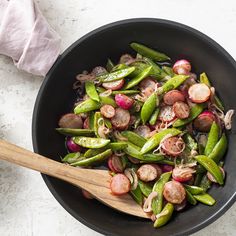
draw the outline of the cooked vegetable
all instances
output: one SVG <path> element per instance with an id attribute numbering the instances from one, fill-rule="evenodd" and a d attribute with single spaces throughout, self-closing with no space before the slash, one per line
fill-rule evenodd
<path id="1" fill-rule="evenodd" d="M 191 70 L 191 66 L 190 62 L 184 59 L 183 59 L 176 61 L 174 65 L 173 64 L 173 69 L 174 73 L 179 74 L 188 75 Z"/>
<path id="2" fill-rule="evenodd" d="M 197 83 L 193 85 L 189 88 L 188 92 L 189 96 L 189 97 L 193 102 L 198 103 L 202 103 L 208 100 L 210 96 L 211 92 L 208 86 L 204 84 L 200 83 Z"/>

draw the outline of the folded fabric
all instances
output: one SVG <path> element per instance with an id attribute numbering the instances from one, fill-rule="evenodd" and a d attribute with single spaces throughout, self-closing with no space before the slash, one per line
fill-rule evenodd
<path id="1" fill-rule="evenodd" d="M 15 64 L 20 70 L 24 70 L 32 74 L 45 76 L 57 58 L 60 52 L 60 37 L 50 26 L 40 11 L 36 3 L 32 0 L 0 0 L 0 54 L 4 54 L 12 58 Z"/>

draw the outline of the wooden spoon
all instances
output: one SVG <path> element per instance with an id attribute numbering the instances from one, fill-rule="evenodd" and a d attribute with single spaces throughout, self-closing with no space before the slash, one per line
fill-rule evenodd
<path id="1" fill-rule="evenodd" d="M 109 186 L 111 176 L 110 176 L 108 171 L 104 170 L 86 169 L 81 168 L 77 168 L 67 165 L 63 164 L 27 150 L 2 140 L 0 140 L 0 159 L 25 167 L 29 168 L 54 177 L 58 178 L 81 188 L 86 190 L 90 193 L 97 199 L 108 206 L 124 213 L 144 218 L 150 218 L 150 215 L 146 214 L 138 204 L 132 199 L 130 195 L 126 194 L 121 196 L 112 195 Z"/>

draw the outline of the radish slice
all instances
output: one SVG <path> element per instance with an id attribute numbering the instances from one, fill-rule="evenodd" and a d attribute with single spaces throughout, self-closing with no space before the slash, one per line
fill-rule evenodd
<path id="1" fill-rule="evenodd" d="M 116 94 L 115 97 L 116 104 L 123 109 L 128 110 L 131 108 L 134 102 L 135 101 L 131 98 L 123 94 Z"/>
<path id="2" fill-rule="evenodd" d="M 172 111 L 172 106 L 163 106 L 161 109 L 158 117 L 161 121 L 165 122 L 169 122 L 173 120 L 174 120 L 175 116 L 175 114 L 173 110 Z"/>
<path id="3" fill-rule="evenodd" d="M 122 88 L 125 82 L 124 79 L 122 79 L 120 80 L 111 82 L 103 83 L 102 86 L 107 89 L 116 90 L 118 90 Z"/>
<path id="4" fill-rule="evenodd" d="M 206 85 L 202 83 L 198 83 L 191 86 L 188 91 L 189 97 L 193 102 L 198 103 L 202 103 L 208 100 L 211 94 L 211 92 L 210 88 Z"/>
<path id="5" fill-rule="evenodd" d="M 190 70 L 191 72 L 191 66 L 190 62 L 184 59 L 182 59 L 177 61 L 176 61 L 174 65 L 173 64 L 173 69 L 174 73 L 178 74 L 182 74 L 186 75 L 189 74 Z"/>
<path id="6" fill-rule="evenodd" d="M 120 158 L 121 157 L 115 156 L 117 155 L 113 155 L 108 159 L 111 159 L 111 163 L 113 170 L 113 172 L 118 173 L 122 173 L 124 169 L 123 163 L 122 162 Z"/>
<path id="7" fill-rule="evenodd" d="M 128 193 L 130 190 L 130 182 L 128 178 L 123 174 L 118 174 L 116 175 L 111 178 L 110 187 L 111 190 L 113 194 L 118 195 L 122 195 Z"/>

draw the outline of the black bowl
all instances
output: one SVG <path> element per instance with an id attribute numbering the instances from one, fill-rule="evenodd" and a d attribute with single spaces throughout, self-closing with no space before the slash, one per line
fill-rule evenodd
<path id="1" fill-rule="evenodd" d="M 205 35 L 191 28 L 181 24 L 169 21 L 157 19 L 131 19 L 109 24 L 91 32 L 77 41 L 60 56 L 46 77 L 37 97 L 33 118 L 33 145 L 36 152 L 60 162 L 60 155 L 65 155 L 64 138 L 54 130 L 57 125 L 58 118 L 65 113 L 71 111 L 75 96 L 72 87 L 76 74 L 84 70 L 89 70 L 98 65 L 105 65 L 108 57 L 117 61 L 121 54 L 132 52 L 129 46 L 130 42 L 136 41 L 158 49 L 170 56 L 174 60 L 178 58 L 188 59 L 194 66 L 193 70 L 199 74 L 205 70 L 225 104 L 226 109 L 231 108 L 235 109 L 236 67 L 235 61 L 221 46 Z M 224 187 L 213 187 L 209 192 L 216 198 L 217 203 L 211 207 L 200 204 L 174 216 L 172 220 L 165 227 L 158 229 L 152 228 L 152 222 L 120 213 L 94 200 L 88 200 L 81 196 L 81 192 L 78 188 L 57 179 L 44 175 L 42 175 L 50 191 L 65 209 L 78 220 L 95 230 L 106 235 L 134 235 L 138 236 L 149 235 L 180 235 L 193 233 L 211 223 L 219 217 L 234 203 L 236 195 L 236 174 L 235 170 L 236 164 L 236 151 L 235 132 L 228 133 L 229 141 L 229 146 L 226 158 L 225 167 L 227 174 L 227 179 Z M 235 125 L 235 116 L 233 122 Z"/>

